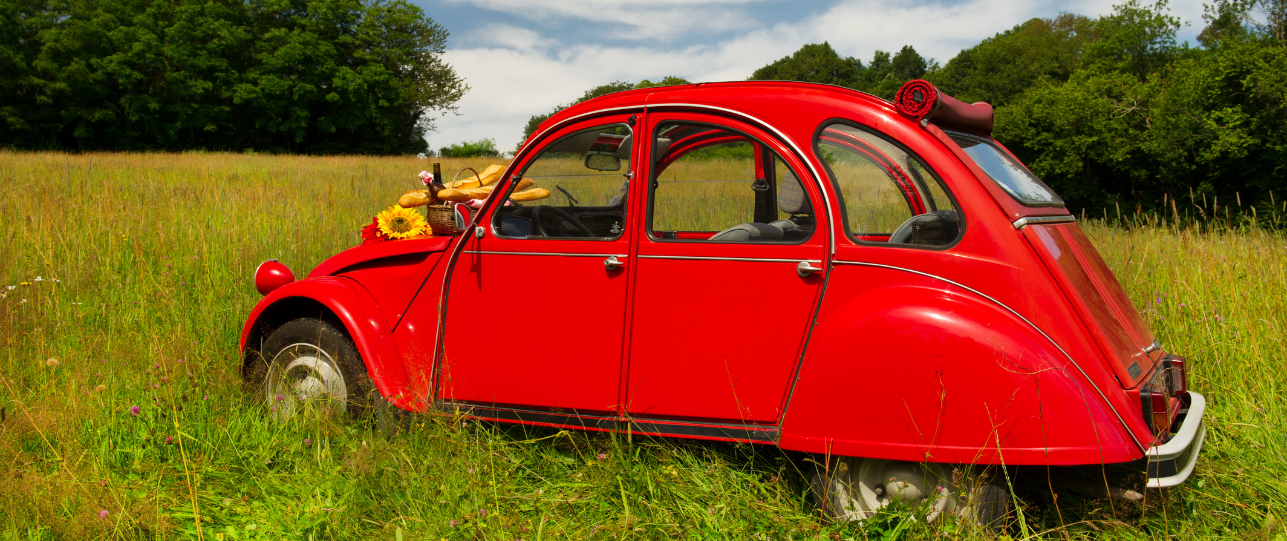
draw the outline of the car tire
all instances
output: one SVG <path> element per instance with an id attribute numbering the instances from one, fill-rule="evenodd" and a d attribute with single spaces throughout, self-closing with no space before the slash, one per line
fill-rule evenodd
<path id="1" fill-rule="evenodd" d="M 1009 513 L 1011 501 L 1009 493 L 999 486 L 984 482 L 977 476 L 959 474 L 949 465 L 851 457 L 818 457 L 813 460 L 814 468 L 810 483 L 816 509 L 824 515 L 838 521 L 860 521 L 875 515 L 892 497 L 907 500 L 930 500 L 926 521 L 934 521 L 948 514 L 955 514 L 974 523 L 994 527 L 1001 525 Z"/>
<path id="2" fill-rule="evenodd" d="M 328 322 L 315 318 L 301 318 L 288 322 L 273 330 L 257 352 L 253 352 L 244 373 L 252 391 L 257 393 L 278 419 L 289 418 L 306 409 L 322 414 L 359 418 L 369 416 L 386 403 L 377 391 L 353 342 L 345 333 Z"/>

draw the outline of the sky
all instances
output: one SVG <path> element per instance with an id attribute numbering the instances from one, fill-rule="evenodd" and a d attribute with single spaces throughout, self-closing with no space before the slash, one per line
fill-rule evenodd
<path id="1" fill-rule="evenodd" d="M 512 151 L 520 141 L 525 124 L 532 115 L 548 113 L 558 105 L 571 102 L 593 87 L 617 80 L 634 83 L 674 75 L 695 82 L 745 80 L 755 70 L 810 43 L 829 42 L 839 54 L 869 62 L 876 50 L 895 52 L 910 44 L 923 56 L 945 64 L 962 49 L 1034 17 L 1052 17 L 1065 11 L 1094 17 L 1112 12 L 1112 5 L 1123 0 L 902 0 L 549 0 L 411 0 L 451 33 L 444 58 L 471 88 L 458 104 L 458 114 L 434 115 L 436 130 L 426 135 L 432 149 L 459 142 L 493 138 L 501 151 Z M 1179 40 L 1194 42 L 1202 27 L 1202 0 L 1170 0 L 1170 12 L 1185 22 Z"/>

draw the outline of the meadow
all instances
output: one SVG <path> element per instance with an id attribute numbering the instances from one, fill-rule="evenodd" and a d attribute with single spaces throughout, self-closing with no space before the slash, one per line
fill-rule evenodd
<path id="1" fill-rule="evenodd" d="M 813 511 L 800 458 L 766 447 L 528 429 L 443 417 L 418 417 L 401 433 L 384 433 L 367 424 L 312 417 L 276 422 L 241 384 L 236 340 L 245 316 L 258 299 L 250 275 L 263 259 L 279 258 L 301 275 L 328 256 L 358 243 L 358 230 L 404 191 L 420 186 L 415 175 L 431 163 L 417 158 L 303 157 L 227 154 L 68 154 L 0 152 L 0 318 L 0 539 L 544 539 L 699 538 L 756 539 L 1083 538 L 1150 539 L 1208 537 L 1281 541 L 1287 500 L 1285 328 L 1287 324 L 1287 242 L 1273 229 L 1221 222 L 1083 221 L 1085 227 L 1167 349 L 1190 356 L 1192 388 L 1209 398 L 1207 439 L 1198 470 L 1185 486 L 1148 493 L 1143 503 L 1091 498 L 1034 484 L 1016 486 L 1022 512 L 1001 532 L 979 530 L 950 520 L 927 525 L 910 509 L 892 509 L 865 524 L 832 524 Z M 448 175 L 467 165 L 481 170 L 490 160 L 441 160 Z"/>

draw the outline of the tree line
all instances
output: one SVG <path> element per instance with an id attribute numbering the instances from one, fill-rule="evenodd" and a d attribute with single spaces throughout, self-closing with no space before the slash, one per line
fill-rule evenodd
<path id="1" fill-rule="evenodd" d="M 218 150 L 314 153 L 414 154 L 427 150 L 424 134 L 432 128 L 432 113 L 451 111 L 468 87 L 441 58 L 448 32 L 407 0 L 0 0 L 0 147 L 73 150 Z"/>

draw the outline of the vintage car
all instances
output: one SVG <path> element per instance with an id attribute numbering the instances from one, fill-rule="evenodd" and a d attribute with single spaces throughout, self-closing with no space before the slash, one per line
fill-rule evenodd
<path id="1" fill-rule="evenodd" d="M 437 412 L 502 422 L 773 445 L 815 457 L 814 491 L 820 508 L 841 519 L 863 519 L 894 499 L 920 501 L 932 511 L 991 518 L 1009 503 L 995 481 L 968 487 L 961 466 L 1129 464 L 1145 473 L 1148 487 L 1173 487 L 1190 477 L 1203 442 L 1205 399 L 1187 389 L 1185 360 L 1163 349 L 1062 200 L 991 135 L 992 107 L 955 101 L 923 81 L 912 81 L 893 102 L 835 86 L 786 82 L 710 83 L 619 92 L 570 107 L 546 120 L 518 151 L 491 195 L 479 208 L 456 207 L 459 235 L 378 243 L 342 251 L 296 282 L 280 264 L 262 265 L 256 277 L 265 296 L 250 314 L 241 337 L 245 375 L 280 415 L 312 402 L 353 413 L 390 408 L 422 413 Z M 508 192 L 527 177 L 552 190 L 548 200 L 515 203 Z"/>

